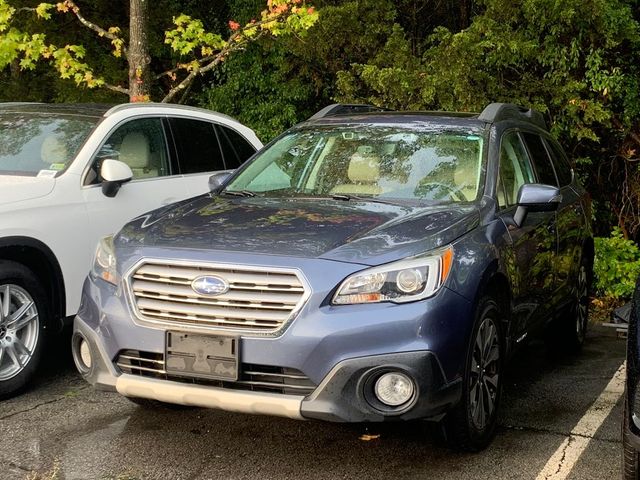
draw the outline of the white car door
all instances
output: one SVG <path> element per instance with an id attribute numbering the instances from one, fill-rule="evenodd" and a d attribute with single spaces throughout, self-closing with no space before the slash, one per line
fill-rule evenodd
<path id="1" fill-rule="evenodd" d="M 133 119 L 119 126 L 104 143 L 95 156 L 85 177 L 83 192 L 92 232 L 96 241 L 103 236 L 115 233 L 130 220 L 146 212 L 189 197 L 190 193 L 182 176 L 178 174 L 176 164 L 172 163 L 164 119 L 155 117 Z M 132 181 L 123 184 L 115 196 L 110 198 L 103 194 L 99 174 L 101 162 L 107 159 L 119 160 L 129 165 L 133 173 Z"/>

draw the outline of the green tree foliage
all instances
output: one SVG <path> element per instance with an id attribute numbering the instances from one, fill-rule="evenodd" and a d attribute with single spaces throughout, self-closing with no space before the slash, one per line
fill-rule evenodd
<path id="1" fill-rule="evenodd" d="M 594 265 L 595 287 L 598 294 L 613 298 L 630 298 L 633 293 L 637 279 L 640 274 L 640 250 L 634 242 L 624 238 L 619 228 L 614 228 L 610 237 L 600 238 L 595 239 L 596 256 Z"/>

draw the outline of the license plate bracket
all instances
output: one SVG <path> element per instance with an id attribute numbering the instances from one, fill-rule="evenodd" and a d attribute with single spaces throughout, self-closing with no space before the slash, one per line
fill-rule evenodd
<path id="1" fill-rule="evenodd" d="M 206 335 L 183 332 L 167 331 L 165 346 L 165 369 L 168 374 L 194 378 L 201 378 L 219 380 L 234 381 L 238 380 L 239 337 L 224 335 Z"/>

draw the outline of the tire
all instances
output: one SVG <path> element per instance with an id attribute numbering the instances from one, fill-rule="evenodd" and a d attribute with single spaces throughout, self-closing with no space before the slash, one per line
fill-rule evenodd
<path id="1" fill-rule="evenodd" d="M 628 407 L 626 397 L 626 391 L 625 394 L 624 413 L 622 427 L 623 459 L 623 480 L 640 480 L 640 454 L 631 444 L 629 438 L 630 434 L 628 431 Z"/>
<path id="2" fill-rule="evenodd" d="M 494 437 L 497 424 L 497 416 L 502 387 L 503 345 L 501 327 L 501 312 L 496 301 L 486 295 L 479 302 L 467 354 L 463 380 L 462 397 L 458 405 L 449 412 L 443 422 L 445 437 L 449 446 L 456 450 L 476 452 L 486 448 Z"/>
<path id="3" fill-rule="evenodd" d="M 15 395 L 26 386 L 33 376 L 40 362 L 45 347 L 50 319 L 48 300 L 41 282 L 31 270 L 16 262 L 0 260 L 0 399 L 8 398 Z"/>

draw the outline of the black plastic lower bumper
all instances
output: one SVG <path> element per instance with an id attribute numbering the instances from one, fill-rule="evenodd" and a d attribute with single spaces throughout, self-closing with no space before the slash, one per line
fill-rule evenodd
<path id="1" fill-rule="evenodd" d="M 344 360 L 335 366 L 312 394 L 304 399 L 301 406 L 301 415 L 306 418 L 338 422 L 375 422 L 424 418 L 437 419 L 460 400 L 462 383 L 460 379 L 447 383 L 437 358 L 432 352 L 422 351 L 401 353 L 362 357 Z M 417 392 L 413 401 L 396 409 L 386 407 L 375 400 L 372 390 L 373 379 L 386 371 L 401 371 L 414 379 Z"/>

